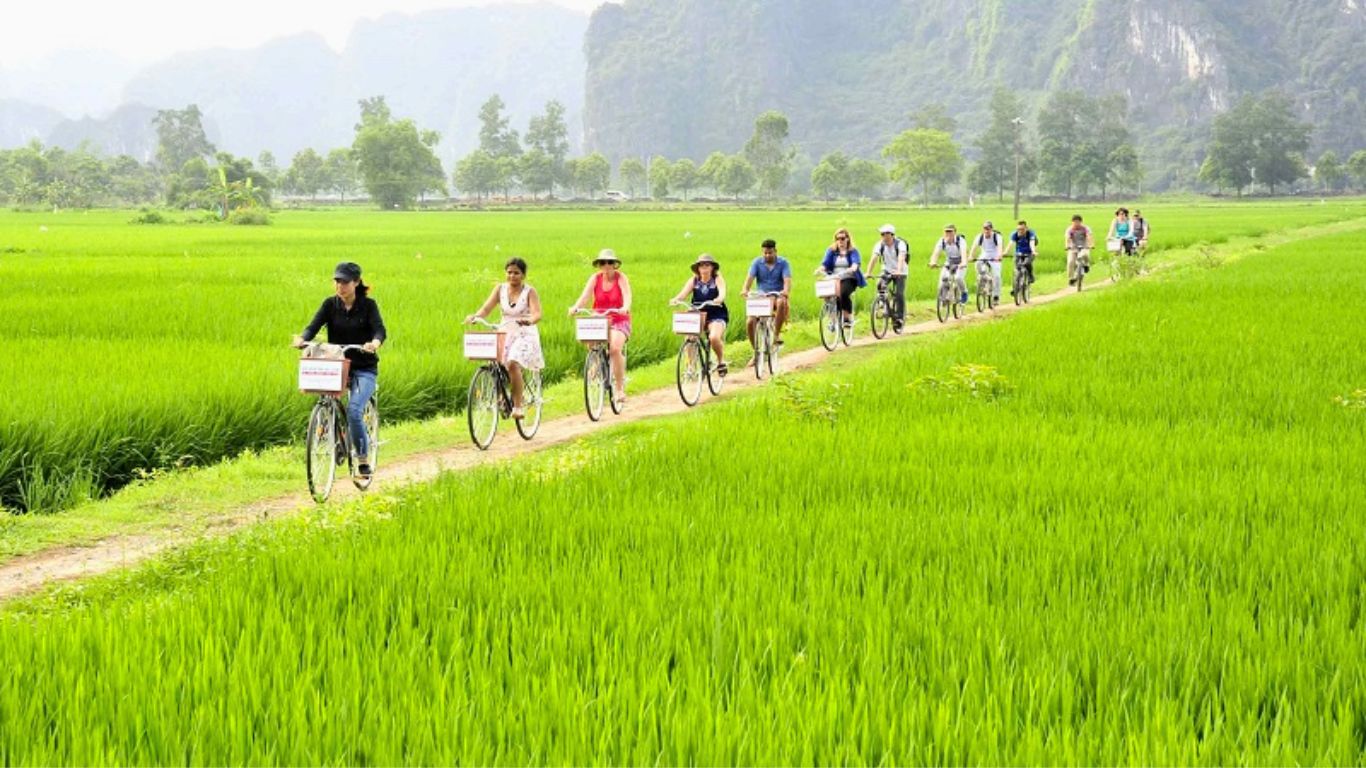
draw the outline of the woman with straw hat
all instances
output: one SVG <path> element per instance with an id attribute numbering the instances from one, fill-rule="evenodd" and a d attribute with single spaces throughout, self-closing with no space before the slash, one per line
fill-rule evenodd
<path id="1" fill-rule="evenodd" d="M 706 303 L 702 310 L 705 315 L 707 334 L 715 357 L 717 373 L 724 377 L 728 371 L 724 358 L 724 338 L 729 319 L 728 310 L 725 304 L 726 288 L 724 279 L 720 274 L 720 264 L 709 254 L 703 253 L 691 264 L 692 276 L 671 303 L 685 303 L 685 297 L 691 296 L 690 302 L 693 307 Z"/>
<path id="2" fill-rule="evenodd" d="M 632 299 L 630 284 L 626 275 L 620 271 L 621 260 L 612 249 L 607 248 L 600 251 L 593 263 L 598 273 L 589 278 L 581 295 L 568 312 L 571 317 L 591 302 L 591 309 L 595 312 L 610 315 L 609 356 L 614 384 L 614 401 L 625 404 L 625 373 L 626 367 L 625 346 L 631 334 L 631 323 L 630 310 Z"/>

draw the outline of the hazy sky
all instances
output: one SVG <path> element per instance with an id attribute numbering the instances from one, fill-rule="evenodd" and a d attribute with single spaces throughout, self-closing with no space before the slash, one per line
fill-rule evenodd
<path id="1" fill-rule="evenodd" d="M 23 67 L 53 52 L 86 49 L 106 50 L 145 63 L 175 52 L 212 47 L 250 47 L 279 36 L 310 30 L 320 33 L 339 51 L 356 19 L 378 17 L 390 12 L 411 12 L 450 7 L 495 4 L 487 0 L 236 0 L 226 3 L 199 3 L 182 0 L 127 0 L 123 2 L 93 2 L 86 0 L 14 0 L 5 3 L 0 31 L 0 67 Z M 604 0 L 548 0 L 560 5 L 589 12 Z"/>

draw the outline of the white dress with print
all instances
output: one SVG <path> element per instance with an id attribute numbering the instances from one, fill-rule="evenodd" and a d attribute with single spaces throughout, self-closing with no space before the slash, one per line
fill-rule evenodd
<path id="1" fill-rule="evenodd" d="M 508 285 L 504 284 L 499 287 L 499 299 L 502 316 L 501 330 L 507 333 L 507 345 L 506 358 L 508 362 L 515 362 L 524 368 L 530 370 L 539 370 L 543 368 L 544 362 L 538 328 L 536 325 L 521 325 L 516 321 L 529 318 L 531 313 L 529 299 L 532 289 L 529 285 L 524 284 L 516 304 L 510 304 L 508 298 Z"/>

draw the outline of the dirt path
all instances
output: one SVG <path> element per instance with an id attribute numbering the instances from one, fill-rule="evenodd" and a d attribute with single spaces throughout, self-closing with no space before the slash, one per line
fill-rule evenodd
<path id="1" fill-rule="evenodd" d="M 672 386 L 630 396 L 624 412 L 616 417 L 607 409 L 602 420 L 594 423 L 582 413 L 543 422 L 535 439 L 525 442 L 512 431 L 503 428 L 488 451 L 478 451 L 467 440 L 446 449 L 414 455 L 392 465 L 382 466 L 376 480 L 376 488 L 401 486 L 428 481 L 447 471 L 457 471 L 570 442 L 614 426 L 688 411 Z M 116 536 L 84 546 L 56 548 L 13 559 L 0 567 L 0 601 L 33 591 L 52 583 L 95 576 L 140 563 L 159 554 L 194 542 L 205 534 L 201 531 L 190 534 L 172 529 L 155 534 Z M 225 536 L 246 526 L 313 506 L 313 501 L 305 491 L 249 505 L 210 521 L 209 536 Z M 872 338 L 865 317 L 853 346 L 859 348 L 1006 317 L 1022 309 L 1010 302 L 989 313 L 971 313 L 959 320 L 942 323 L 931 320 L 907 327 L 902 336 L 890 335 L 880 342 Z M 835 353 L 819 347 L 782 357 L 780 363 L 783 373 L 813 368 Z M 763 385 L 746 369 L 736 369 L 727 380 L 722 398 Z M 332 497 L 343 502 L 360 494 L 346 479 L 339 477 Z M 1033 305 L 1050 303 L 1076 293 L 1069 288 L 1033 298 Z M 698 408 L 715 399 L 705 392 Z M 1096 278 L 1094 288 L 1108 287 L 1109 283 Z"/>

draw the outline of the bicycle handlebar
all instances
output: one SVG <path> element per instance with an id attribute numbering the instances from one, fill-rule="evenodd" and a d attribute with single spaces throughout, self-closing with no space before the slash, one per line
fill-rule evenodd
<path id="1" fill-rule="evenodd" d="M 625 314 L 625 310 L 615 309 L 610 309 L 602 311 L 598 311 L 582 308 L 578 308 L 575 312 L 575 314 L 580 314 L 599 317 L 607 317 L 613 315 Z"/>

